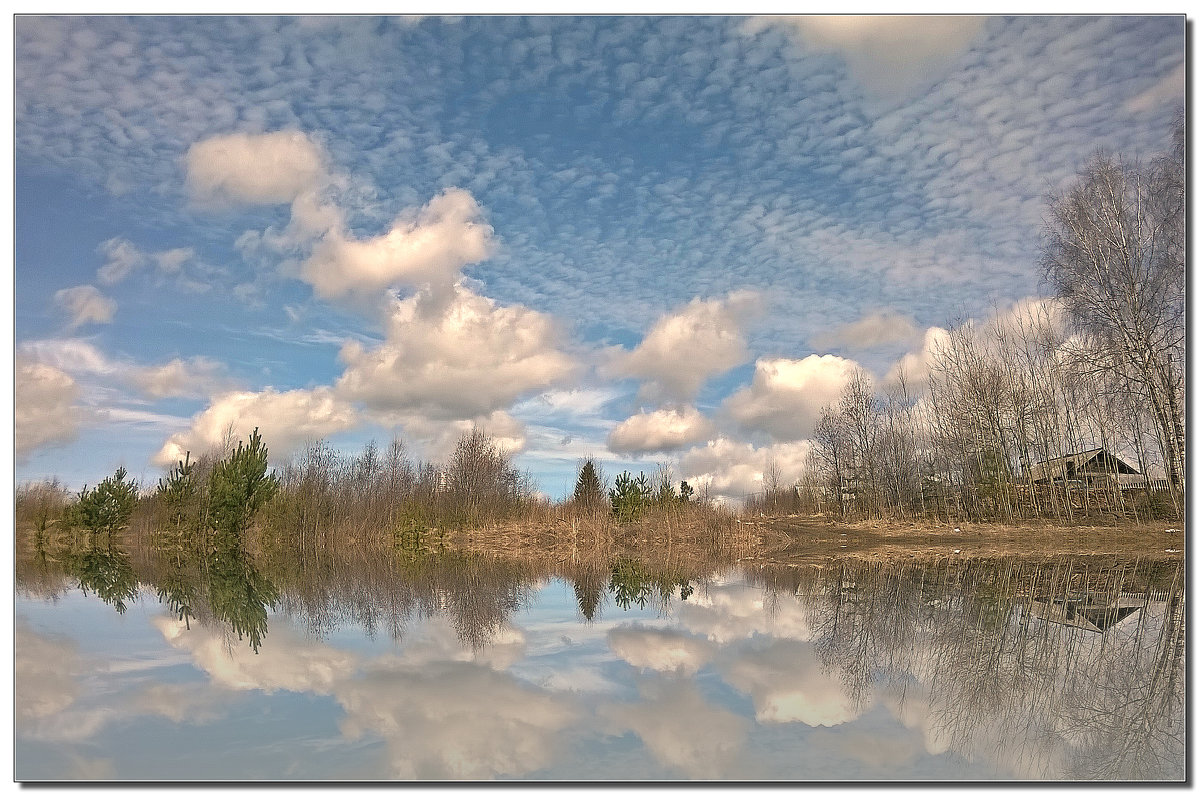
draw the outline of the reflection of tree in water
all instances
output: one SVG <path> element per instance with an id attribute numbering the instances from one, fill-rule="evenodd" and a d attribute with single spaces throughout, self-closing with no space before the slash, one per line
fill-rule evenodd
<path id="1" fill-rule="evenodd" d="M 260 573 L 236 539 L 229 538 L 218 542 L 208 562 L 208 586 L 207 601 L 214 617 L 227 625 L 257 653 L 267 632 L 267 609 L 274 607 L 279 597 L 279 592 L 274 583 Z"/>
<path id="2" fill-rule="evenodd" d="M 842 678 L 847 696 L 860 704 L 880 690 L 904 710 L 905 690 L 918 683 L 927 692 L 928 738 L 970 756 L 979 752 L 998 762 L 1018 761 L 1017 776 L 1039 777 L 1167 779 L 1184 775 L 1183 691 L 1184 621 L 1181 569 L 1175 565 L 1096 566 L 1069 561 L 1041 564 L 1009 560 L 928 567 L 849 563 L 824 571 L 748 574 L 773 588 L 794 591 L 808 607 L 814 644 L 826 669 Z M 1056 613 L 1046 608 L 1074 603 L 1089 621 L 1061 609 Z"/>
<path id="3" fill-rule="evenodd" d="M 652 599 L 664 610 L 672 599 L 678 587 L 680 600 L 687 600 L 693 590 L 689 578 L 674 569 L 655 569 L 635 559 L 618 559 L 612 566 L 609 589 L 613 595 L 614 603 L 624 610 L 629 610 L 636 604 L 638 608 L 644 608 Z"/>
<path id="4" fill-rule="evenodd" d="M 577 568 L 572 579 L 574 591 L 578 608 L 585 621 L 592 622 L 599 618 L 605 598 L 610 572 L 604 568 L 594 565 L 584 565 Z"/>
<path id="5" fill-rule="evenodd" d="M 85 594 L 91 592 L 123 614 L 127 609 L 127 602 L 137 597 L 139 580 L 135 573 L 129 556 L 109 540 L 100 541 L 94 538 L 89 538 L 76 546 L 69 547 L 62 555 L 62 562 L 67 572 L 74 577 Z"/>

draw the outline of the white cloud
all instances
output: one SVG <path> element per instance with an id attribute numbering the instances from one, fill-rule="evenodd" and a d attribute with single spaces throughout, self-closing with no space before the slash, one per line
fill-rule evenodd
<path id="1" fill-rule="evenodd" d="M 97 278 L 102 284 L 111 285 L 122 281 L 145 262 L 145 256 L 136 245 L 127 240 L 119 238 L 113 238 L 103 242 L 98 248 L 106 257 L 106 262 L 97 272 Z"/>
<path id="2" fill-rule="evenodd" d="M 18 620 L 14 628 L 13 647 L 13 675 L 14 689 L 13 698 L 14 720 L 19 730 L 28 732 L 44 720 L 61 713 L 77 701 L 80 691 L 77 676 L 85 670 L 74 643 L 65 639 L 51 639 L 38 633 L 22 620 Z"/>
<path id="3" fill-rule="evenodd" d="M 121 238 L 113 238 L 103 242 L 97 249 L 105 255 L 105 262 L 97 271 L 97 280 L 106 285 L 113 285 L 122 282 L 135 271 L 149 264 L 153 264 L 164 274 L 180 274 L 184 265 L 195 258 L 195 252 L 193 248 L 183 247 L 148 253 L 142 251 L 131 241 Z"/>
<path id="4" fill-rule="evenodd" d="M 578 712 L 562 695 L 536 689 L 505 673 L 469 663 L 449 661 L 428 667 L 379 666 L 339 685 L 335 694 L 347 713 L 341 724 L 343 733 L 353 739 L 372 732 L 385 740 L 394 777 L 402 779 L 480 779 L 500 776 L 517 777 L 545 767 L 555 760 L 563 740 L 561 731 L 574 721 Z"/>
<path id="5" fill-rule="evenodd" d="M 763 474 L 773 462 L 778 469 L 782 487 L 795 482 L 801 475 L 810 446 L 806 440 L 771 445 L 757 448 L 750 444 L 722 437 L 685 452 L 680 458 L 679 465 L 683 477 L 698 488 L 707 488 L 710 497 L 736 501 L 763 489 Z"/>
<path id="6" fill-rule="evenodd" d="M 750 587 L 738 580 L 727 582 L 718 578 L 691 596 L 688 601 L 679 605 L 676 612 L 681 626 L 692 633 L 701 635 L 722 646 L 741 640 L 759 636 L 808 641 L 812 633 L 806 610 L 800 601 L 792 599 L 776 599 L 776 595 L 768 595 L 764 589 Z"/>
<path id="7" fill-rule="evenodd" d="M 188 360 L 176 358 L 163 365 L 139 368 L 132 371 L 130 376 L 135 385 L 151 398 L 190 396 L 206 396 L 228 387 L 224 372 L 225 368 L 221 363 L 206 357 L 194 357 Z"/>
<path id="8" fill-rule="evenodd" d="M 816 347 L 825 349 L 841 346 L 860 349 L 886 345 L 909 344 L 922 334 L 913 319 L 909 316 L 885 310 L 868 314 L 859 320 L 842 326 L 813 338 L 813 342 Z"/>
<path id="9" fill-rule="evenodd" d="M 59 290 L 54 295 L 54 302 L 70 316 L 70 328 L 74 329 L 86 323 L 94 323 L 101 324 L 110 322 L 117 308 L 116 302 L 110 298 L 105 296 L 93 285 L 81 285 L 75 287 Z"/>
<path id="10" fill-rule="evenodd" d="M 1174 70 L 1157 83 L 1131 99 L 1125 105 L 1125 110 L 1137 113 L 1142 113 L 1153 110 L 1161 105 L 1169 102 L 1182 106 L 1186 98 L 1186 63 L 1180 63 Z"/>
<path id="11" fill-rule="evenodd" d="M 822 407 L 836 402 L 842 389 L 857 366 L 854 361 L 833 355 L 814 355 L 798 360 L 783 358 L 757 360 L 751 385 L 730 396 L 724 404 L 730 415 L 745 429 L 767 432 L 775 440 L 788 441 L 809 437 L 819 418 Z"/>
<path id="12" fill-rule="evenodd" d="M 36 448 L 54 443 L 67 442 L 75 437 L 80 417 L 80 411 L 75 402 L 79 395 L 79 390 L 74 380 L 62 370 L 18 354 L 15 361 L 14 386 L 14 447 L 17 457 L 25 457 Z"/>
<path id="13" fill-rule="evenodd" d="M 638 378 L 645 382 L 640 393 L 647 400 L 673 399 L 680 401 L 691 400 L 709 377 L 723 372 L 745 361 L 748 355 L 741 326 L 761 311 L 761 300 L 757 292 L 733 291 L 723 299 L 694 299 L 682 308 L 659 319 L 634 350 L 615 354 L 610 367 L 615 375 Z"/>
<path id="14" fill-rule="evenodd" d="M 190 625 L 173 617 L 157 616 L 152 619 L 153 624 L 171 646 L 189 653 L 197 666 L 208 674 L 212 681 L 230 690 L 258 690 L 268 693 L 283 690 L 305 693 L 330 694 L 336 682 L 351 676 L 359 662 L 351 653 L 298 636 L 281 622 L 270 625 L 267 632 L 268 643 L 262 644 L 256 652 L 247 644 L 230 644 L 223 626 L 214 628 L 194 623 Z"/>
<path id="15" fill-rule="evenodd" d="M 98 374 L 102 375 L 112 373 L 116 368 L 99 349 L 84 339 L 74 338 L 62 338 L 25 341 L 18 346 L 20 354 L 55 368 L 74 373 Z"/>
<path id="16" fill-rule="evenodd" d="M 757 721 L 761 723 L 801 722 L 810 726 L 833 726 L 851 721 L 861 714 L 863 707 L 848 700 L 839 681 L 825 672 L 811 644 L 783 640 L 763 649 L 752 648 L 742 651 L 739 657 L 725 667 L 725 676 L 730 685 L 750 695 L 754 703 Z"/>
<path id="17" fill-rule="evenodd" d="M 876 95 L 901 96 L 942 76 L 958 57 L 966 51 L 982 28 L 985 18 L 977 16 L 915 16 L 893 15 L 865 16 L 843 15 L 833 16 L 759 16 L 746 21 L 745 32 L 754 33 L 769 25 L 777 25 L 798 33 L 806 44 L 818 50 L 838 52 L 845 60 L 851 74 L 865 89 Z"/>
<path id="18" fill-rule="evenodd" d="M 317 387 L 310 390 L 303 389 L 281 392 L 269 388 L 261 392 L 231 392 L 217 396 L 207 408 L 193 417 L 190 429 L 172 435 L 153 458 L 155 464 L 170 465 L 181 459 L 188 450 L 196 457 L 206 451 L 221 446 L 231 431 L 234 439 L 245 439 L 255 427 L 259 429 L 273 459 L 278 461 L 306 442 L 324 438 L 357 425 L 359 418 L 353 407 L 338 397 L 330 387 Z"/>
<path id="19" fill-rule="evenodd" d="M 423 416 L 431 420 L 469 420 L 510 406 L 519 397 L 565 380 L 575 368 L 571 358 L 556 348 L 559 333 L 550 317 L 521 306 L 502 307 L 458 284 L 446 305 L 428 290 L 394 304 L 383 344 L 369 350 L 357 342 L 347 343 L 339 354 L 347 368 L 336 384 L 339 397 L 364 402 L 371 410 Z"/>
<path id="20" fill-rule="evenodd" d="M 189 247 L 182 247 L 163 251 L 157 252 L 152 255 L 156 263 L 161 270 L 168 273 L 176 273 L 180 271 L 183 265 L 194 257 L 195 253 L 193 249 Z"/>
<path id="21" fill-rule="evenodd" d="M 740 716 L 706 703 L 692 684 L 684 682 L 672 682 L 661 687 L 650 686 L 645 689 L 643 701 L 634 705 L 601 706 L 599 713 L 609 718 L 615 732 L 631 731 L 638 735 L 652 755 L 659 761 L 686 776 L 699 779 L 727 776 L 730 767 L 738 761 L 751 724 Z"/>
<path id="22" fill-rule="evenodd" d="M 940 327 L 930 327 L 924 334 L 920 347 L 903 355 L 890 369 L 884 379 L 884 383 L 893 385 L 898 383 L 901 375 L 903 375 L 908 389 L 912 392 L 922 392 L 929 382 L 930 368 L 937 353 L 949 341 L 949 331 Z"/>
<path id="23" fill-rule="evenodd" d="M 1062 340 L 1068 333 L 1068 321 L 1062 304 L 1058 299 L 1030 296 L 1018 300 L 1008 305 L 994 308 L 983 320 L 970 319 L 964 325 L 978 332 L 981 345 L 992 345 L 999 335 L 1019 340 L 1024 336 L 1034 337 L 1046 329 Z M 939 353 L 950 341 L 950 331 L 937 326 L 926 329 L 919 346 L 902 356 L 889 370 L 884 379 L 884 384 L 896 385 L 902 372 L 910 392 L 916 394 L 922 392 L 928 385 L 931 366 Z"/>
<path id="24" fill-rule="evenodd" d="M 452 454 L 459 439 L 476 428 L 489 435 L 498 448 L 510 454 L 518 454 L 526 448 L 527 436 L 525 425 L 504 411 L 498 410 L 488 414 L 457 420 L 438 420 L 419 415 L 388 412 L 368 412 L 371 419 L 385 426 L 404 428 L 405 437 L 423 442 L 423 455 L 432 460 L 445 460 Z"/>
<path id="25" fill-rule="evenodd" d="M 319 188 L 329 178 L 323 148 L 302 132 L 284 130 L 265 134 L 236 133 L 211 137 L 193 144 L 185 154 L 186 178 L 193 197 L 202 202 L 217 203 L 277 204 L 291 202 L 303 193 Z"/>
<path id="26" fill-rule="evenodd" d="M 608 436 L 607 445 L 613 453 L 636 455 L 671 451 L 703 441 L 714 431 L 714 425 L 696 409 L 690 406 L 639 413 L 618 424 Z"/>
<path id="27" fill-rule="evenodd" d="M 302 268 L 302 278 L 313 286 L 316 294 L 323 299 L 335 299 L 352 293 L 369 294 L 397 285 L 420 286 L 428 284 L 442 286 L 453 284 L 464 266 L 486 259 L 493 251 L 492 228 L 483 221 L 481 208 L 467 191 L 452 188 L 439 195 L 418 211 L 409 211 L 398 218 L 385 235 L 364 240 L 353 239 L 337 227 L 333 229 L 318 243 Z"/>
<path id="28" fill-rule="evenodd" d="M 710 660 L 716 648 L 705 639 L 692 636 L 675 630 L 633 626 L 612 628 L 608 634 L 608 645 L 618 657 L 635 667 L 663 672 L 678 672 L 688 676 L 694 674 Z"/>

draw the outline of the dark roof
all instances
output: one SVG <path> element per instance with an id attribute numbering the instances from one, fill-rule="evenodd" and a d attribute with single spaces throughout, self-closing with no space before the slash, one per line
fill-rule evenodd
<path id="1" fill-rule="evenodd" d="M 1075 453 L 1049 459 L 1031 466 L 1030 474 L 1034 481 L 1049 480 L 1062 477 L 1064 470 L 1073 473 L 1089 470 L 1088 466 L 1094 464 L 1101 465 L 1090 470 L 1092 472 L 1112 472 L 1118 474 L 1138 474 L 1138 470 L 1102 448 Z"/>

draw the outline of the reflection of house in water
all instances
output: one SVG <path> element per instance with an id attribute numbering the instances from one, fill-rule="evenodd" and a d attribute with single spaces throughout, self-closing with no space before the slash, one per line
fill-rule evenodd
<path id="1" fill-rule="evenodd" d="M 1048 601 L 1032 600 L 1028 608 L 1029 615 L 1047 622 L 1070 626 L 1094 632 L 1105 632 L 1146 607 L 1148 601 L 1146 595 L 1121 594 L 1114 599 L 1109 595 L 1086 595 L 1053 599 Z"/>

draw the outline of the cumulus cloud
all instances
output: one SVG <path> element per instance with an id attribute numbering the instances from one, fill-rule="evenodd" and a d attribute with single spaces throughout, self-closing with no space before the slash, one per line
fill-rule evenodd
<path id="1" fill-rule="evenodd" d="M 648 400 L 690 401 L 709 377 L 723 372 L 747 360 L 747 350 L 742 331 L 743 324 L 761 311 L 761 297 L 753 291 L 735 291 L 722 299 L 694 299 L 682 308 L 659 319 L 635 349 L 615 355 L 609 367 L 615 375 L 641 379 L 644 383 L 639 395 Z"/>
<path id="2" fill-rule="evenodd" d="M 527 443 L 527 433 L 525 425 L 505 411 L 498 410 L 487 414 L 456 420 L 436 420 L 417 414 L 371 411 L 367 413 L 371 419 L 385 426 L 403 428 L 406 437 L 424 442 L 424 456 L 434 460 L 444 460 L 453 452 L 458 441 L 465 434 L 477 429 L 490 436 L 497 447 L 510 454 L 523 452 Z"/>
<path id="3" fill-rule="evenodd" d="M 474 779 L 521 776 L 548 766 L 557 756 L 562 744 L 562 730 L 575 720 L 578 710 L 560 694 L 541 691 L 509 675 L 469 663 L 446 661 L 434 667 L 377 666 L 337 687 L 336 696 L 347 713 L 341 724 L 343 734 L 355 739 L 368 732 L 382 737 L 386 744 L 394 777 L 404 779 Z"/>
<path id="4" fill-rule="evenodd" d="M 226 393 L 215 397 L 209 407 L 194 416 L 189 429 L 172 435 L 153 458 L 154 463 L 166 466 L 182 459 L 187 451 L 197 454 L 220 447 L 231 432 L 234 439 L 245 439 L 255 427 L 259 429 L 273 459 L 279 460 L 306 442 L 324 438 L 332 434 L 354 427 L 360 420 L 352 405 L 339 398 L 329 386 L 280 392 L 270 388 L 260 392 L 244 391 Z"/>
<path id="5" fill-rule="evenodd" d="M 643 701 L 633 705 L 602 706 L 599 713 L 609 719 L 614 732 L 631 731 L 640 737 L 655 759 L 689 777 L 701 779 L 727 776 L 731 766 L 735 764 L 744 746 L 751 725 L 745 718 L 707 704 L 691 683 L 673 682 L 659 686 L 651 685 L 643 689 Z"/>
<path id="6" fill-rule="evenodd" d="M 14 720 L 19 729 L 28 732 L 40 722 L 62 712 L 76 702 L 80 692 L 77 676 L 85 670 L 74 643 L 65 639 L 52 639 L 38 633 L 22 620 L 18 620 L 14 628 L 13 644 L 14 688 L 13 700 Z"/>
<path id="7" fill-rule="evenodd" d="M 931 366 L 937 353 L 949 340 L 949 331 L 937 326 L 926 329 L 919 347 L 904 354 L 889 370 L 884 379 L 884 383 L 891 385 L 898 384 L 903 376 L 907 388 L 915 392 L 923 391 L 928 386 Z"/>
<path id="8" fill-rule="evenodd" d="M 677 615 L 681 626 L 691 633 L 700 635 L 719 645 L 729 645 L 738 641 L 759 636 L 806 641 L 813 636 L 807 613 L 800 601 L 792 599 L 772 599 L 762 588 L 749 588 L 745 583 L 738 581 L 729 582 L 718 578 L 691 596 L 687 602 L 678 606 Z"/>
<path id="9" fill-rule="evenodd" d="M 842 389 L 858 365 L 854 361 L 833 355 L 814 355 L 798 360 L 783 358 L 757 360 L 751 385 L 733 394 L 724 405 L 730 416 L 747 430 L 767 432 L 775 440 L 788 441 L 809 437 L 819 417 L 822 406 L 836 402 Z"/>
<path id="10" fill-rule="evenodd" d="M 801 722 L 810 726 L 833 726 L 851 721 L 861 714 L 863 706 L 852 703 L 844 694 L 840 682 L 825 672 L 811 644 L 791 641 L 777 641 L 765 649 L 749 648 L 725 667 L 725 679 L 734 687 L 750 695 L 754 704 L 757 721 L 761 723 Z"/>
<path id="11" fill-rule="evenodd" d="M 764 490 L 764 473 L 773 465 L 777 468 L 781 483 L 784 487 L 796 481 L 802 473 L 810 445 L 807 440 L 756 447 L 751 444 L 721 437 L 701 446 L 688 450 L 680 458 L 680 471 L 690 483 L 707 489 L 710 497 L 736 501 L 747 495 Z"/>
<path id="12" fill-rule="evenodd" d="M 858 349 L 863 349 L 886 345 L 906 345 L 914 341 L 921 333 L 913 319 L 909 316 L 885 310 L 866 315 L 859 320 L 842 326 L 813 338 L 813 342 L 816 347 L 826 349 L 841 346 Z"/>
<path id="13" fill-rule="evenodd" d="M 110 322 L 117 308 L 116 302 L 110 298 L 105 296 L 93 285 L 81 285 L 75 287 L 59 290 L 54 295 L 54 302 L 70 316 L 70 328 L 74 329 L 86 323 L 104 324 Z"/>
<path id="14" fill-rule="evenodd" d="M 186 180 L 194 198 L 205 203 L 254 204 L 290 203 L 303 193 L 319 188 L 328 177 L 325 155 L 321 147 L 304 133 L 292 129 L 262 134 L 236 133 L 211 137 L 193 144 L 185 154 Z"/>
<path id="15" fill-rule="evenodd" d="M 222 628 L 187 623 L 167 615 L 152 618 L 153 624 L 172 647 L 189 653 L 196 665 L 217 684 L 231 690 L 258 690 L 269 693 L 279 690 L 324 694 L 331 693 L 335 684 L 351 675 L 358 665 L 357 659 L 350 653 L 325 644 L 315 643 L 298 635 L 284 624 L 274 623 L 269 628 L 270 643 L 265 643 L 256 651 L 246 644 L 229 645 L 227 636 Z"/>
<path id="16" fill-rule="evenodd" d="M 607 442 L 608 448 L 615 453 L 635 455 L 673 451 L 706 440 L 716 427 L 693 406 L 687 406 L 640 413 L 620 422 L 609 435 Z"/>
<path id="17" fill-rule="evenodd" d="M 575 367 L 570 357 L 557 348 L 559 333 L 550 317 L 521 306 L 504 307 L 457 284 L 446 306 L 428 290 L 394 304 L 387 324 L 385 341 L 371 350 L 356 341 L 345 344 L 339 355 L 347 367 L 337 383 L 338 396 L 364 402 L 371 410 L 423 416 L 431 420 L 468 420 L 510 406 L 519 396 L 554 385 L 569 376 Z"/>
<path id="18" fill-rule="evenodd" d="M 15 361 L 14 386 L 14 447 L 17 457 L 23 458 L 39 447 L 72 440 L 77 433 L 81 410 L 74 404 L 80 394 L 76 382 L 63 370 L 18 354 Z"/>
<path id="19" fill-rule="evenodd" d="M 1048 332 L 1055 338 L 1064 339 L 1069 333 L 1069 324 L 1064 307 L 1059 299 L 1032 296 L 1020 299 L 1010 304 L 997 307 L 981 319 L 970 319 L 963 324 L 964 330 L 978 334 L 981 345 L 988 346 L 1002 335 L 1010 339 L 1032 338 Z M 939 352 L 950 342 L 950 331 L 934 325 L 925 331 L 919 346 L 903 355 L 889 370 L 884 378 L 884 384 L 897 384 L 902 374 L 911 393 L 919 393 L 927 388 L 932 366 Z"/>
<path id="20" fill-rule="evenodd" d="M 965 52 L 982 29 L 985 18 L 973 16 L 905 16 L 899 15 L 865 16 L 842 15 L 836 16 L 805 15 L 758 17 L 747 20 L 743 30 L 752 34 L 770 25 L 776 25 L 798 34 L 804 43 L 815 50 L 836 52 L 843 57 L 852 76 L 872 94 L 887 96 L 902 96 L 941 77 L 959 56 Z"/>
<path id="21" fill-rule="evenodd" d="M 492 228 L 482 220 L 482 209 L 467 191 L 452 188 L 439 195 L 418 211 L 410 211 L 400 216 L 385 235 L 363 240 L 354 239 L 338 228 L 332 229 L 314 248 L 301 270 L 302 278 L 311 284 L 319 297 L 332 300 L 352 293 L 371 294 L 396 285 L 419 286 L 427 284 L 442 286 L 454 283 L 463 267 L 487 258 L 493 250 Z"/>
<path id="22" fill-rule="evenodd" d="M 635 667 L 663 672 L 677 672 L 687 675 L 693 675 L 710 660 L 716 647 L 706 640 L 672 629 L 663 629 L 635 626 L 625 626 L 612 629 L 608 634 L 608 645 L 618 657 Z"/>
<path id="23" fill-rule="evenodd" d="M 163 365 L 138 368 L 131 372 L 131 379 L 140 390 L 152 398 L 191 396 L 206 396 L 227 387 L 224 364 L 206 357 L 194 357 L 187 360 L 176 358 Z"/>

